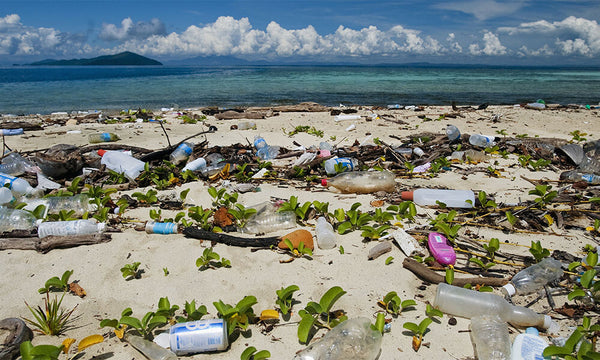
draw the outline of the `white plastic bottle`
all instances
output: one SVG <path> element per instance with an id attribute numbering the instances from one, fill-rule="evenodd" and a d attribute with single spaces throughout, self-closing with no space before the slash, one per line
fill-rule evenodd
<path id="1" fill-rule="evenodd" d="M 379 354 L 381 346 L 382 338 L 381 333 L 371 328 L 371 321 L 363 317 L 347 320 L 332 329 L 319 340 L 297 354 L 292 360 L 375 360 Z"/>
<path id="2" fill-rule="evenodd" d="M 187 163 L 182 170 L 182 172 L 184 172 L 188 170 L 195 171 L 201 170 L 207 166 L 206 160 L 203 158 L 198 158 L 188 163 Z"/>
<path id="3" fill-rule="evenodd" d="M 562 266 L 561 262 L 555 259 L 549 257 L 544 259 L 540 262 L 522 270 L 513 277 L 510 282 L 502 287 L 503 291 L 510 296 L 517 294 L 522 295 L 532 293 L 542 288 L 547 284 L 558 280 L 563 274 Z"/>
<path id="4" fill-rule="evenodd" d="M 596 185 L 600 184 L 600 175 L 596 175 L 591 173 L 581 173 L 575 170 L 572 170 L 561 173 L 559 178 L 562 180 L 579 181 L 583 181 L 587 182 L 592 185 Z"/>
<path id="5" fill-rule="evenodd" d="M 35 216 L 31 213 L 23 210 L 0 207 L 0 232 L 6 232 L 14 230 L 34 230 L 37 224 L 37 220 Z"/>
<path id="6" fill-rule="evenodd" d="M 501 319 L 498 315 L 482 315 L 471 318 L 471 335 L 476 351 L 478 360 L 510 360 L 511 352 L 511 346 L 507 323 Z"/>
<path id="7" fill-rule="evenodd" d="M 404 200 L 410 200 L 420 206 L 433 206 L 438 205 L 437 201 L 443 203 L 448 207 L 453 208 L 473 208 L 475 201 L 475 197 L 473 191 L 469 190 L 456 190 L 434 189 L 417 189 L 413 191 L 406 191 L 401 193 L 401 198 Z"/>
<path id="8" fill-rule="evenodd" d="M 343 165 L 345 167 L 345 171 L 352 171 L 359 170 L 359 164 L 357 159 L 344 157 L 341 158 L 336 157 L 329 159 L 324 162 L 324 166 L 325 170 L 328 175 L 336 174 L 336 165 L 339 164 Z"/>
<path id="9" fill-rule="evenodd" d="M 0 186 L 4 186 L 4 185 L 8 184 L 13 193 L 23 196 L 24 195 L 35 195 L 33 196 L 39 195 L 41 191 L 32 187 L 27 181 L 21 178 L 16 177 L 1 173 L 0 174 Z"/>
<path id="10" fill-rule="evenodd" d="M 154 233 L 155 234 L 176 234 L 178 231 L 177 224 L 172 222 L 163 222 L 147 221 L 145 227 L 146 233 L 150 234 Z"/>
<path id="11" fill-rule="evenodd" d="M 96 223 L 95 220 L 88 219 L 86 220 L 74 220 L 66 221 L 44 222 L 38 225 L 38 237 L 41 238 L 52 235 L 60 236 L 79 235 L 99 234 L 104 232 L 105 228 L 105 223 Z"/>
<path id="12" fill-rule="evenodd" d="M 513 343 L 511 353 L 511 360 L 539 360 L 544 359 L 542 355 L 545 348 L 548 347 L 548 343 L 540 337 L 537 329 L 532 327 L 528 327 L 525 333 L 517 335 Z"/>
<path id="13" fill-rule="evenodd" d="M 336 122 L 342 121 L 359 120 L 361 119 L 361 116 L 356 114 L 339 114 L 341 115 L 336 115 L 334 118 Z"/>
<path id="14" fill-rule="evenodd" d="M 142 161 L 124 153 L 119 151 L 107 151 L 99 150 L 98 154 L 102 156 L 101 163 L 109 169 L 119 173 L 123 173 L 129 180 L 133 180 L 139 176 L 144 169 L 145 163 Z"/>
<path id="15" fill-rule="evenodd" d="M 469 139 L 469 143 L 474 146 L 477 146 L 483 148 L 489 147 L 495 145 L 495 138 L 494 136 L 490 136 L 477 134 L 472 134 Z"/>
<path id="16" fill-rule="evenodd" d="M 273 212 L 267 211 L 269 212 L 262 213 L 250 218 L 247 222 L 245 227 L 244 227 L 239 230 L 243 233 L 250 233 L 254 234 L 274 232 L 275 231 L 293 228 L 296 226 L 296 214 L 292 211 Z"/>
<path id="17" fill-rule="evenodd" d="M 526 327 L 531 326 L 544 329 L 548 329 L 553 324 L 550 316 L 537 313 L 530 309 L 520 306 L 515 306 L 510 304 L 502 297 L 492 293 L 475 291 L 460 287 L 450 285 L 443 283 L 439 283 L 434 301 L 434 307 L 445 313 L 460 317 L 469 318 L 484 315 L 498 315 L 503 321 L 508 322 L 515 326 Z"/>
<path id="18" fill-rule="evenodd" d="M 392 194 L 395 190 L 395 175 L 388 171 L 357 171 L 353 172 L 341 173 L 330 179 L 322 179 L 322 186 L 331 186 L 343 193 L 353 193 L 360 194 L 373 193 L 379 191 L 384 191 Z"/>
<path id="19" fill-rule="evenodd" d="M 452 142 L 460 140 L 461 134 L 458 128 L 454 125 L 447 125 L 446 129 L 446 133 L 448 138 L 450 142 Z"/>
<path id="20" fill-rule="evenodd" d="M 336 245 L 336 236 L 332 225 L 328 222 L 326 218 L 321 216 L 317 220 L 315 229 L 318 247 L 321 249 L 333 249 Z"/>
<path id="21" fill-rule="evenodd" d="M 170 155 L 170 162 L 175 165 L 177 165 L 186 160 L 187 160 L 192 153 L 193 152 L 194 144 L 190 142 L 182 142 Z"/>

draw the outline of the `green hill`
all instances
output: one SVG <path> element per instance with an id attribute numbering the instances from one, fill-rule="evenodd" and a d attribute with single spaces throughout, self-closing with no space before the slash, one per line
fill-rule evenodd
<path id="1" fill-rule="evenodd" d="M 94 66 L 104 66 L 127 65 L 132 66 L 162 65 L 162 63 L 152 59 L 151 59 L 128 51 L 113 55 L 108 55 L 87 59 L 80 59 L 60 60 L 48 59 L 28 64 L 34 66 L 87 66 L 85 65 Z"/>

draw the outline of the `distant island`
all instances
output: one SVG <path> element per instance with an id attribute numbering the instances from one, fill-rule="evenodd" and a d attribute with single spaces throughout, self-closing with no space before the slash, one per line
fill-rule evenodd
<path id="1" fill-rule="evenodd" d="M 48 59 L 28 64 L 34 66 L 114 66 L 119 65 L 138 66 L 159 65 L 163 65 L 160 62 L 131 52 L 126 51 L 115 55 L 108 55 L 87 59 L 80 59 L 62 60 Z"/>

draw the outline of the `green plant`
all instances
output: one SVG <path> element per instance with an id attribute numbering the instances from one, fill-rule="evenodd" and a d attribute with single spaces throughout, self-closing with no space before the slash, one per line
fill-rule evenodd
<path id="1" fill-rule="evenodd" d="M 381 225 L 386 224 L 387 224 L 392 220 L 394 219 L 394 214 L 390 212 L 386 211 L 384 211 L 380 208 L 376 208 L 374 213 L 372 216 L 372 220 L 376 222 Z"/>
<path id="2" fill-rule="evenodd" d="M 41 345 L 33 346 L 30 340 L 24 341 L 20 346 L 21 360 L 57 360 L 61 352 L 68 354 L 70 347 L 77 340 L 70 338 L 66 338 L 60 346 L 48 345 Z M 80 341 L 77 346 L 76 352 L 68 360 L 72 360 L 78 357 L 84 349 L 96 344 L 103 342 L 104 340 L 103 336 L 97 334 L 88 336 Z"/>
<path id="3" fill-rule="evenodd" d="M 496 130 L 496 132 L 497 134 L 502 136 L 504 137 L 508 135 L 507 131 L 505 130 L 507 129 L 503 129 L 499 130 Z"/>
<path id="4" fill-rule="evenodd" d="M 202 256 L 196 260 L 196 266 L 202 271 L 210 268 L 214 269 L 222 267 L 231 267 L 230 261 L 222 257 L 217 253 L 213 251 L 213 248 L 206 248 L 203 252 Z"/>
<path id="5" fill-rule="evenodd" d="M 572 271 L 578 267 L 582 267 L 585 271 L 580 277 L 579 285 L 574 285 L 574 290 L 568 294 L 568 300 L 579 299 L 583 299 L 589 301 L 595 306 L 600 302 L 600 283 L 594 280 L 597 274 L 595 268 L 598 263 L 598 254 L 594 251 L 588 251 L 586 258 L 584 263 L 580 262 L 574 262 L 569 265 L 569 270 Z"/>
<path id="6" fill-rule="evenodd" d="M 294 301 L 293 297 L 293 293 L 299 290 L 299 287 L 296 285 L 291 285 L 285 288 L 282 287 L 280 290 L 276 290 L 277 298 L 276 303 L 279 307 L 282 315 L 287 315 L 291 309 Z"/>
<path id="7" fill-rule="evenodd" d="M 196 308 L 196 303 L 194 299 L 190 302 L 186 301 L 184 307 L 184 311 L 185 317 L 181 316 L 176 316 L 176 321 L 179 323 L 199 320 L 205 315 L 207 314 L 207 309 L 205 305 L 202 305 Z"/>
<path id="8" fill-rule="evenodd" d="M 208 192 L 212 199 L 212 206 L 217 207 L 225 207 L 229 209 L 233 204 L 237 203 L 238 198 L 239 194 L 237 193 L 233 193 L 231 194 L 227 193 L 225 188 L 217 189 L 213 187 L 209 187 Z"/>
<path id="9" fill-rule="evenodd" d="M 396 317 L 400 315 L 402 311 L 406 309 L 413 308 L 416 304 L 415 300 L 410 299 L 402 301 L 395 291 L 391 291 L 384 296 L 383 300 L 377 303 L 386 310 L 386 312 Z"/>
<path id="10" fill-rule="evenodd" d="M 162 269 L 163 271 L 164 276 L 168 276 L 169 275 L 169 271 L 167 267 L 165 267 Z"/>
<path id="11" fill-rule="evenodd" d="M 393 262 L 394 258 L 395 257 L 390 256 L 388 257 L 387 257 L 385 261 L 385 265 L 389 265 Z"/>
<path id="12" fill-rule="evenodd" d="M 345 251 L 342 245 L 340 245 L 338 249 L 339 252 L 342 256 L 345 252 Z"/>
<path id="13" fill-rule="evenodd" d="M 405 161 L 404 164 L 404 165 L 408 171 L 409 174 L 411 174 L 415 171 L 413 170 L 417 167 L 415 165 L 409 162 Z"/>
<path id="14" fill-rule="evenodd" d="M 329 220 L 329 214 L 328 212 L 329 202 L 321 202 L 316 200 L 312 202 L 312 206 L 316 212 L 316 216 L 323 216 Z"/>
<path id="15" fill-rule="evenodd" d="M 75 210 L 70 210 L 62 209 L 56 214 L 48 214 L 48 219 L 51 221 L 64 221 L 77 220 L 78 218 L 74 216 L 75 214 Z"/>
<path id="16" fill-rule="evenodd" d="M 141 262 L 135 262 L 133 263 L 124 265 L 120 270 L 122 274 L 123 278 L 128 279 L 139 278 L 141 274 L 141 272 L 139 269 L 140 264 L 141 266 Z"/>
<path id="17" fill-rule="evenodd" d="M 542 247 L 540 240 L 536 242 L 532 241 L 531 244 L 529 251 L 533 256 L 535 258 L 535 262 L 538 263 L 548 256 L 550 256 L 550 251 L 547 249 Z"/>
<path id="18" fill-rule="evenodd" d="M 387 225 L 382 225 L 378 227 L 375 227 L 367 225 L 363 225 L 360 229 L 362 231 L 361 236 L 366 239 L 375 240 L 377 240 L 387 234 L 387 230 L 392 226 L 385 224 Z"/>
<path id="19" fill-rule="evenodd" d="M 306 132 L 307 134 L 314 135 L 321 138 L 324 136 L 324 132 L 322 130 L 318 130 L 313 126 L 307 126 L 299 125 L 289 132 L 286 133 L 286 129 L 282 128 L 283 132 L 288 136 L 291 137 L 296 134 L 302 132 Z"/>
<path id="20" fill-rule="evenodd" d="M 39 289 L 38 291 L 40 294 L 48 292 L 52 290 L 57 290 L 65 292 L 68 290 L 69 280 L 70 276 L 73 274 L 73 270 L 68 270 L 63 273 L 60 279 L 56 276 L 51 278 L 46 281 L 44 287 Z"/>
<path id="21" fill-rule="evenodd" d="M 170 322 L 175 320 L 175 312 L 179 309 L 179 305 L 175 305 L 171 306 L 170 302 L 168 298 L 169 297 L 163 297 L 161 298 L 160 298 L 158 303 L 158 307 L 154 315 L 163 316 Z"/>
<path id="22" fill-rule="evenodd" d="M 580 143 L 581 142 L 585 142 L 587 139 L 583 136 L 587 136 L 588 134 L 579 130 L 575 130 L 569 133 L 572 137 L 571 143 L 574 142 Z"/>
<path id="23" fill-rule="evenodd" d="M 237 170 L 236 168 L 237 171 L 234 176 L 238 182 L 245 183 L 250 182 L 252 178 L 252 176 L 255 173 L 251 171 L 247 171 L 248 163 L 243 163 L 245 164 L 238 165 Z"/>
<path id="24" fill-rule="evenodd" d="M 251 296 L 246 296 L 234 306 L 225 303 L 221 300 L 213 303 L 218 312 L 218 316 L 224 319 L 227 323 L 228 335 L 230 336 L 237 330 L 245 331 L 255 316 L 252 308 L 257 302 L 256 297 L 249 295 Z"/>
<path id="25" fill-rule="evenodd" d="M 432 305 L 428 304 L 427 304 L 425 312 L 428 317 L 434 319 L 437 317 L 443 318 L 443 312 L 433 307 Z"/>
<path id="26" fill-rule="evenodd" d="M 236 226 L 240 227 L 242 228 L 246 226 L 248 220 L 255 214 L 256 214 L 257 210 L 253 208 L 246 208 L 243 204 L 236 203 L 233 207 L 228 209 L 228 213 L 234 217 L 236 221 Z"/>
<path id="27" fill-rule="evenodd" d="M 445 274 L 445 282 L 450 285 L 453 283 L 454 279 L 454 270 L 453 266 L 450 266 L 446 269 Z"/>
<path id="28" fill-rule="evenodd" d="M 133 192 L 132 197 L 136 198 L 139 202 L 145 205 L 149 205 L 158 202 L 157 193 L 157 191 L 153 189 L 149 189 L 145 194 L 141 192 Z"/>
<path id="29" fill-rule="evenodd" d="M 543 352 L 544 358 L 563 358 L 569 360 L 596 360 L 600 359 L 600 353 L 596 352 L 595 347 L 597 335 L 600 331 L 600 325 L 598 324 L 591 325 L 591 321 L 588 317 L 584 316 L 582 322 L 573 332 L 566 341 L 564 346 L 559 346 L 551 345 L 545 348 Z"/>
<path id="30" fill-rule="evenodd" d="M 334 303 L 342 296 L 347 293 L 340 286 L 335 286 L 331 288 L 323 295 L 318 303 L 312 301 L 307 304 L 305 308 L 299 311 L 298 314 L 301 318 L 298 327 L 298 337 L 301 343 L 308 343 L 310 334 L 313 329 L 324 328 L 331 329 L 348 318 L 344 315 L 338 318 L 332 318 L 331 309 Z"/>
<path id="31" fill-rule="evenodd" d="M 403 327 L 411 332 L 413 336 L 412 341 L 412 346 L 414 351 L 417 352 L 421 346 L 422 340 L 424 336 L 427 332 L 429 330 L 428 327 L 431 323 L 432 319 L 428 317 L 421 321 L 418 325 L 415 323 L 409 322 L 403 323 Z"/>
<path id="32" fill-rule="evenodd" d="M 500 245 L 499 240 L 498 238 L 491 238 L 488 244 L 483 244 L 483 247 L 486 251 L 491 261 L 494 261 L 495 255 L 498 250 Z"/>
<path id="33" fill-rule="evenodd" d="M 350 210 L 349 210 L 344 213 L 342 208 L 343 219 L 348 219 L 339 224 L 337 228 L 339 234 L 344 234 L 350 231 L 358 230 L 363 226 L 367 224 L 373 218 L 367 213 L 363 213 L 358 209 L 362 204 L 358 202 L 352 205 Z M 336 217 L 340 222 L 341 214 L 336 214 Z"/>
<path id="34" fill-rule="evenodd" d="M 131 331 L 135 332 L 146 339 L 152 339 L 154 330 L 167 324 L 168 321 L 166 317 L 162 315 L 158 315 L 154 312 L 147 312 L 141 319 L 131 316 L 133 312 L 131 308 L 127 308 L 122 311 L 120 320 L 114 319 L 103 319 L 100 323 L 100 327 L 111 327 L 118 331 Z M 126 328 L 122 326 L 126 324 Z"/>
<path id="35" fill-rule="evenodd" d="M 515 226 L 516 222 L 517 224 L 518 218 L 510 211 L 505 211 L 505 215 L 507 219 L 507 221 L 512 225 L 510 226 Z"/>
<path id="36" fill-rule="evenodd" d="M 385 331 L 385 322 L 386 324 L 385 318 L 385 314 L 380 312 L 377 315 L 376 321 L 375 324 L 372 324 L 371 327 L 373 330 L 377 331 L 383 335 L 383 334 Z"/>
<path id="37" fill-rule="evenodd" d="M 493 208 L 497 208 L 497 204 L 492 200 L 488 200 L 487 195 L 485 191 L 479 191 L 478 195 L 478 199 L 480 203 L 483 208 L 489 208 L 489 207 Z"/>
<path id="38" fill-rule="evenodd" d="M 462 225 L 458 224 L 450 225 L 453 221 L 457 213 L 454 209 L 449 212 L 447 213 L 441 213 L 434 219 L 431 222 L 435 229 L 439 232 L 445 235 L 449 241 L 453 243 Z"/>
<path id="39" fill-rule="evenodd" d="M 480 259 L 475 257 L 471 257 L 470 259 L 469 257 L 469 262 L 473 263 L 479 266 L 483 271 L 487 271 L 488 270 L 492 267 L 496 265 L 494 262 L 484 262 L 484 261 Z"/>
<path id="40" fill-rule="evenodd" d="M 209 230 L 213 227 L 209 222 L 210 217 L 213 215 L 214 211 L 211 209 L 205 209 L 201 206 L 195 206 L 188 208 L 188 215 L 191 219 L 195 221 L 198 226 L 205 230 Z"/>
<path id="41" fill-rule="evenodd" d="M 536 161 L 530 161 L 529 164 L 534 172 L 542 169 L 546 167 L 551 164 L 551 160 L 543 159 L 539 159 Z"/>
<path id="42" fill-rule="evenodd" d="M 58 335 L 65 331 L 70 321 L 70 317 L 76 308 L 77 306 L 69 310 L 66 310 L 61 307 L 63 299 L 66 293 L 64 291 L 59 301 L 56 295 L 51 301 L 47 291 L 44 300 L 44 309 L 38 305 L 35 309 L 25 302 L 26 306 L 33 315 L 35 320 L 24 318 L 25 321 L 37 329 L 34 330 L 46 335 Z"/>
<path id="43" fill-rule="evenodd" d="M 305 256 L 309 258 L 313 255 L 311 248 L 305 247 L 304 241 L 300 241 L 297 248 L 295 248 L 293 244 L 288 238 L 284 238 L 283 241 L 286 245 L 288 247 L 289 251 L 292 255 L 293 256 L 299 258 Z"/>
<path id="44" fill-rule="evenodd" d="M 120 184 L 127 183 L 128 179 L 125 177 L 124 173 L 119 173 L 112 170 L 108 170 L 109 176 L 107 180 L 106 179 L 106 183 L 111 184 Z"/>
<path id="45" fill-rule="evenodd" d="M 557 191 L 549 191 L 553 187 L 549 185 L 537 185 L 534 190 L 530 190 L 529 193 L 531 195 L 535 195 L 539 196 L 533 200 L 538 204 L 540 208 L 544 208 L 547 205 L 558 195 Z"/>
<path id="46" fill-rule="evenodd" d="M 271 356 L 270 352 L 266 350 L 257 351 L 257 349 L 253 346 L 249 346 L 251 347 L 248 347 L 243 351 L 241 355 L 240 360 L 261 360 L 270 358 Z"/>
<path id="47" fill-rule="evenodd" d="M 308 213 L 311 208 L 312 202 L 305 202 L 304 204 L 300 205 L 296 196 L 291 196 L 289 200 L 281 204 L 277 212 L 288 211 L 293 211 L 296 215 L 298 220 L 306 220 Z"/>
<path id="48" fill-rule="evenodd" d="M 410 201 L 404 201 L 397 205 L 392 205 L 388 206 L 387 210 L 392 211 L 395 215 L 396 220 L 401 221 L 407 219 L 412 222 L 417 214 L 416 206 L 415 206 L 414 202 Z"/>

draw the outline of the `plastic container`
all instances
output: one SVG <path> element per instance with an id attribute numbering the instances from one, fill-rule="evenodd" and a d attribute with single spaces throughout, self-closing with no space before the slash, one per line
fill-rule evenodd
<path id="1" fill-rule="evenodd" d="M 238 130 L 243 130 L 256 129 L 256 123 L 254 122 L 250 122 L 246 121 L 244 122 L 240 122 L 238 125 Z"/>
<path id="2" fill-rule="evenodd" d="M 380 352 L 382 337 L 381 333 L 371 328 L 371 321 L 363 317 L 352 319 L 343 322 L 332 329 L 319 340 L 297 354 L 293 359 L 296 360 L 375 360 L 378 356 Z"/>
<path id="3" fill-rule="evenodd" d="M 129 343 L 136 349 L 149 359 L 152 360 L 177 360 L 178 358 L 174 353 L 158 345 L 151 341 L 145 339 L 139 336 L 137 336 L 126 334 L 124 338 Z"/>
<path id="4" fill-rule="evenodd" d="M 456 253 L 453 248 L 448 242 L 447 238 L 441 234 L 433 232 L 428 235 L 428 246 L 432 255 L 436 261 L 442 265 L 454 265 L 456 261 Z"/>
<path id="5" fill-rule="evenodd" d="M 515 294 L 523 295 L 532 293 L 542 288 L 547 284 L 558 280 L 563 275 L 562 264 L 561 262 L 555 259 L 549 257 L 544 259 L 540 262 L 522 270 L 513 277 L 510 282 L 502 287 L 503 292 L 511 296 Z"/>
<path id="6" fill-rule="evenodd" d="M 513 343 L 511 351 L 511 360 L 540 360 L 544 359 L 543 354 L 544 349 L 549 345 L 544 339 L 539 336 L 538 330 L 532 327 L 527 328 L 525 333 L 517 335 Z"/>
<path id="7" fill-rule="evenodd" d="M 360 120 L 361 118 L 361 116 L 356 114 L 341 114 L 335 116 L 334 119 L 337 122 L 341 121 L 345 121 Z"/>
<path id="8" fill-rule="evenodd" d="M 579 181 L 583 181 L 587 182 L 592 185 L 596 185 L 600 184 L 600 175 L 598 175 L 587 173 L 581 173 L 572 169 L 571 171 L 567 171 L 560 174 L 560 180 Z"/>
<path id="9" fill-rule="evenodd" d="M 14 176 L 19 176 L 26 172 L 35 172 L 36 166 L 24 157 L 17 153 L 11 153 L 2 159 L 2 164 L 0 164 L 0 172 L 6 174 Z"/>
<path id="10" fill-rule="evenodd" d="M 119 173 L 123 173 L 129 180 L 133 180 L 139 176 L 144 169 L 145 163 L 142 161 L 124 153 L 119 151 L 107 151 L 99 150 L 98 153 L 102 156 L 101 163 L 109 169 Z"/>
<path id="11" fill-rule="evenodd" d="M 469 142 L 471 145 L 483 148 L 489 147 L 495 145 L 495 138 L 494 136 L 490 136 L 478 134 L 472 134 L 469 139 Z"/>
<path id="12" fill-rule="evenodd" d="M 326 218 L 321 216 L 317 220 L 315 229 L 317 241 L 317 244 L 320 249 L 333 249 L 336 245 L 336 236 L 332 225 L 328 222 Z"/>
<path id="13" fill-rule="evenodd" d="M 359 166 L 358 160 L 351 158 L 347 158 L 343 157 L 341 158 L 335 157 L 325 161 L 324 164 L 325 170 L 328 175 L 336 174 L 336 165 L 339 164 L 343 165 L 345 167 L 345 171 L 350 171 L 359 170 L 358 166 Z"/>
<path id="14" fill-rule="evenodd" d="M 86 220 L 74 220 L 66 221 L 44 222 L 38 225 L 38 237 L 43 238 L 52 235 L 60 236 L 79 235 L 99 234 L 105 231 L 106 223 L 96 223 L 95 220 L 88 219 Z"/>
<path id="15" fill-rule="evenodd" d="M 445 313 L 460 317 L 469 318 L 484 315 L 498 315 L 503 321 L 508 322 L 515 326 L 526 327 L 531 326 L 544 329 L 548 329 L 553 324 L 550 316 L 537 313 L 530 309 L 520 306 L 515 306 L 510 304 L 502 297 L 492 293 L 476 291 L 450 285 L 444 283 L 440 283 L 437 289 L 436 296 L 434 300 L 434 307 Z"/>
<path id="16" fill-rule="evenodd" d="M 31 213 L 23 210 L 0 207 L 0 232 L 6 232 L 14 230 L 34 230 L 38 222 L 35 216 Z"/>
<path id="17" fill-rule="evenodd" d="M 206 160 L 203 158 L 199 158 L 187 163 L 181 171 L 184 172 L 188 170 L 195 171 L 201 170 L 207 166 Z"/>
<path id="18" fill-rule="evenodd" d="M 194 144 L 190 142 L 182 142 L 170 155 L 170 162 L 175 165 L 177 165 L 184 161 L 186 161 L 192 153 L 193 152 Z"/>
<path id="19" fill-rule="evenodd" d="M 200 168 L 200 173 L 205 177 L 209 177 L 214 175 L 218 173 L 224 169 L 226 165 L 229 165 L 227 163 L 221 162 L 223 163 L 219 163 L 211 165 L 205 166 L 207 167 Z"/>
<path id="20" fill-rule="evenodd" d="M 360 194 L 373 193 L 379 191 L 385 191 L 391 193 L 395 191 L 395 175 L 388 171 L 355 171 L 357 172 L 341 173 L 328 180 L 323 178 L 322 183 L 323 186 L 331 186 L 343 193 L 353 193 Z"/>
<path id="21" fill-rule="evenodd" d="M 93 211 L 97 208 L 95 204 L 90 204 L 90 197 L 86 194 L 78 194 L 73 196 L 57 196 L 35 199 L 28 201 L 24 209 L 31 211 L 35 210 L 36 206 L 43 205 L 46 207 L 46 212 L 44 215 L 49 214 L 56 214 L 63 210 L 69 211 L 73 210 L 75 211 L 74 216 L 81 216 L 87 212 Z"/>
<path id="22" fill-rule="evenodd" d="M 402 192 L 400 197 L 404 200 L 410 200 L 420 206 L 433 206 L 438 205 L 437 202 L 444 203 L 447 207 L 454 208 L 472 208 L 475 202 L 475 197 L 473 192 L 469 190 L 455 190 L 433 189 L 416 189 L 418 190 Z"/>
<path id="23" fill-rule="evenodd" d="M 150 234 L 154 233 L 155 234 L 174 234 L 178 233 L 178 228 L 176 223 L 170 222 L 163 222 L 147 221 L 145 227 L 146 233 Z"/>
<path id="24" fill-rule="evenodd" d="M 14 129 L 0 129 L 1 135 L 4 136 L 8 136 L 21 135 L 24 133 L 23 128 L 18 128 Z"/>
<path id="25" fill-rule="evenodd" d="M 508 327 L 506 322 L 496 315 L 483 315 L 471 318 L 471 336 L 475 347 L 478 360 L 510 360 L 511 352 L 511 344 L 509 336 Z"/>
<path id="26" fill-rule="evenodd" d="M 88 138 L 90 143 L 112 142 L 120 140 L 120 139 L 116 134 L 112 133 L 104 132 L 106 133 L 101 133 L 89 134 Z"/>
<path id="27" fill-rule="evenodd" d="M 254 234 L 274 232 L 275 231 L 293 228 L 296 226 L 296 214 L 292 211 L 288 211 L 276 212 L 266 211 L 263 213 L 257 213 L 257 215 L 250 218 L 245 226 L 239 230 L 243 233 L 250 233 Z"/>
<path id="28" fill-rule="evenodd" d="M 327 157 L 331 156 L 331 152 L 333 149 L 331 145 L 327 142 L 321 142 L 319 145 L 319 157 Z"/>
<path id="29" fill-rule="evenodd" d="M 591 158 L 587 156 L 584 156 L 582 162 L 578 165 L 578 170 L 583 173 L 592 173 L 590 174 L 600 175 L 600 161 L 596 160 L 595 158 Z"/>
<path id="30" fill-rule="evenodd" d="M 221 351 L 226 350 L 229 344 L 228 342 L 227 323 L 222 319 L 206 319 L 196 321 L 180 323 L 173 325 L 170 330 L 170 347 L 171 351 L 178 355 L 182 355 L 202 352 L 217 351 Z"/>
<path id="31" fill-rule="evenodd" d="M 10 203 L 15 200 L 15 198 L 12 193 L 12 191 L 8 188 L 4 187 L 0 187 L 0 205 L 5 205 Z"/>
<path id="32" fill-rule="evenodd" d="M 25 195 L 31 195 L 36 196 L 40 194 L 44 190 L 33 188 L 26 180 L 6 174 L 0 173 L 0 186 L 4 186 L 8 184 L 9 189 L 15 194 L 22 196 Z"/>
<path id="33" fill-rule="evenodd" d="M 258 157 L 262 160 L 267 160 L 274 159 L 279 153 L 280 147 L 276 146 L 269 146 L 263 138 L 257 135 L 254 139 L 254 145 L 257 150 L 256 155 Z"/>
<path id="34" fill-rule="evenodd" d="M 413 150 L 413 152 L 416 156 L 421 157 L 425 154 L 423 150 L 421 148 L 417 147 L 416 146 Z"/>
<path id="35" fill-rule="evenodd" d="M 446 134 L 450 142 L 460 141 L 461 134 L 458 128 L 454 125 L 447 125 L 446 130 Z"/>

